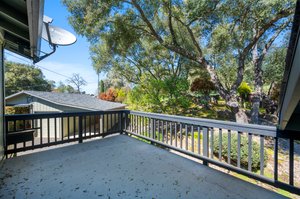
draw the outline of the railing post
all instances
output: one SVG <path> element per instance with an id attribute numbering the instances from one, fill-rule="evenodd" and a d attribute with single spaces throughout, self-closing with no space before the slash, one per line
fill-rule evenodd
<path id="1" fill-rule="evenodd" d="M 82 137 L 83 130 L 82 125 L 82 116 L 79 116 L 79 133 L 78 131 L 79 135 L 79 143 L 82 143 L 83 140 Z"/>
<path id="2" fill-rule="evenodd" d="M 128 112 L 125 111 L 124 114 L 125 114 L 124 119 L 124 126 L 122 130 L 122 132 L 126 134 L 127 135 L 129 134 L 125 131 L 127 131 L 127 127 L 129 126 L 131 121 L 130 120 Z"/>
<path id="3" fill-rule="evenodd" d="M 209 135 L 208 128 L 206 127 L 204 128 L 203 129 L 203 154 L 205 157 L 209 157 Z M 207 161 L 203 161 L 203 164 L 207 166 L 208 166 L 208 162 Z"/>

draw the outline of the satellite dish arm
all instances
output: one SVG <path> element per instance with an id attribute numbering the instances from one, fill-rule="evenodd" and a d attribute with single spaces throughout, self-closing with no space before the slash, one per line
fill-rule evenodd
<path id="1" fill-rule="evenodd" d="M 56 47 L 56 45 L 52 45 L 53 48 L 52 52 L 49 53 L 39 57 L 36 57 L 33 61 L 34 64 L 40 61 L 53 54 L 54 53 L 55 53 L 57 45 Z"/>
<path id="2" fill-rule="evenodd" d="M 55 53 L 57 45 L 52 43 L 49 29 L 49 23 L 46 23 L 44 22 L 46 29 L 48 40 L 49 43 L 52 47 L 52 52 L 51 52 L 39 57 L 35 57 L 33 61 L 34 64 L 40 61 L 53 54 L 54 53 Z"/>

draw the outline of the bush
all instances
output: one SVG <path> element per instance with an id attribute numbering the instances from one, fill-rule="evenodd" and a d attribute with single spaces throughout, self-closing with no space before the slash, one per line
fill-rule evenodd
<path id="1" fill-rule="evenodd" d="M 252 138 L 252 171 L 257 172 L 260 168 L 260 147 L 258 143 L 254 140 Z M 248 167 L 248 140 L 245 136 L 241 136 L 241 147 L 240 145 L 241 153 L 241 160 L 240 158 L 241 167 L 247 169 Z M 237 158 L 238 154 L 237 145 L 237 134 L 231 134 L 231 148 L 230 152 L 231 156 L 231 163 L 232 165 L 237 166 Z M 228 157 L 228 155 L 227 157 L 228 147 L 228 134 L 223 134 L 222 137 L 222 156 L 226 161 Z M 219 136 L 215 135 L 213 152 L 217 157 L 219 153 Z M 264 153 L 264 161 L 265 167 L 268 158 L 266 153 Z"/>
<path id="2" fill-rule="evenodd" d="M 248 101 L 249 99 L 249 97 L 252 91 L 250 87 L 246 82 L 242 82 L 240 86 L 239 86 L 237 90 L 240 96 L 244 101 Z"/>

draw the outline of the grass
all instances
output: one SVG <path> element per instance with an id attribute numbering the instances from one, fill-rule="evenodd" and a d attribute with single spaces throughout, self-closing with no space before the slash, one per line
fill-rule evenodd
<path id="1" fill-rule="evenodd" d="M 244 176 L 244 175 L 233 172 L 231 174 L 236 177 L 244 181 L 249 182 L 253 184 L 257 185 L 257 181 L 248 177 Z M 291 193 L 281 189 L 277 188 L 275 188 L 271 189 L 277 193 L 289 198 L 292 198 L 292 194 Z M 268 177 L 267 174 L 269 175 L 271 174 L 265 173 L 265 176 Z"/>

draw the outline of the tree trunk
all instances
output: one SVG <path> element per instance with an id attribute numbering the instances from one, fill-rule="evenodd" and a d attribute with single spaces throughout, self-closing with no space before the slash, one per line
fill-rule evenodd
<path id="1" fill-rule="evenodd" d="M 244 109 L 240 107 L 239 103 L 238 102 L 236 94 L 232 93 L 231 92 L 231 97 L 229 101 L 228 99 L 227 106 L 230 108 L 232 113 L 234 113 L 236 122 L 239 123 L 247 123 L 245 124 L 249 123 L 249 120 L 247 115 L 246 114 Z"/>
<path id="2" fill-rule="evenodd" d="M 254 66 L 254 91 L 252 99 L 251 119 L 251 123 L 256 124 L 260 123 L 259 122 L 259 109 L 261 100 L 262 90 L 262 84 L 263 86 L 262 77 L 262 60 L 259 59 L 258 54 L 257 44 L 256 44 L 253 49 L 252 54 L 252 59 Z"/>
<path id="3" fill-rule="evenodd" d="M 245 112 L 245 110 L 241 108 L 238 102 L 237 93 L 237 89 L 231 89 L 230 92 L 224 89 L 213 68 L 208 63 L 204 63 L 205 65 L 205 67 L 210 75 L 211 79 L 211 80 L 214 84 L 220 95 L 226 102 L 226 104 L 230 109 L 233 114 L 234 112 L 236 122 L 241 123 L 249 123 L 248 118 L 248 117 Z M 239 72 L 238 74 L 239 78 L 240 81 L 242 78 L 243 73 Z M 238 81 L 236 81 L 236 84 L 241 83 Z M 234 86 L 237 88 L 239 85 Z"/>

